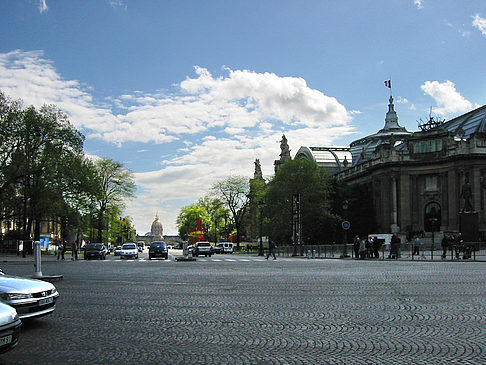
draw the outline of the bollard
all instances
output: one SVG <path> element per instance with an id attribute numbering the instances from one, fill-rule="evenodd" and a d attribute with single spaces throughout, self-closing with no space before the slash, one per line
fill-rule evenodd
<path id="1" fill-rule="evenodd" d="M 41 252 L 40 241 L 35 241 L 34 244 L 34 260 L 35 258 L 34 264 L 35 268 L 34 277 L 42 277 L 41 264 Z"/>
<path id="2" fill-rule="evenodd" d="M 311 250 L 308 250 L 307 253 L 307 258 L 311 258 Z"/>
<path id="3" fill-rule="evenodd" d="M 316 250 L 314 249 L 312 253 L 312 258 L 316 258 Z"/>

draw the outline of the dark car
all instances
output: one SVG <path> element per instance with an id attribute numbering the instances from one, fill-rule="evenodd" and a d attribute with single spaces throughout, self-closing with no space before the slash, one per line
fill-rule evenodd
<path id="1" fill-rule="evenodd" d="M 209 256 L 210 258 L 213 253 L 213 249 L 210 243 L 206 241 L 199 241 L 198 243 L 197 241 L 192 252 L 192 255 L 197 257 L 200 255 Z"/>
<path id="2" fill-rule="evenodd" d="M 168 249 L 166 243 L 162 241 L 154 241 L 156 242 L 152 242 L 149 248 L 149 259 L 151 259 L 155 257 L 161 257 L 167 259 L 168 259 Z"/>
<path id="3" fill-rule="evenodd" d="M 85 247 L 84 258 L 86 260 L 93 259 L 91 258 L 103 260 L 106 258 L 106 254 L 107 250 L 103 243 L 92 243 L 91 244 L 87 244 Z"/>

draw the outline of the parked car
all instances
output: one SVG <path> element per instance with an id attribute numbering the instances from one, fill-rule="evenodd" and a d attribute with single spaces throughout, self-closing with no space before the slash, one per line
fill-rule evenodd
<path id="1" fill-rule="evenodd" d="M 119 256 L 121 252 L 122 246 L 117 246 L 114 251 L 114 256 Z"/>
<path id="2" fill-rule="evenodd" d="M 0 302 L 0 353 L 3 353 L 9 351 L 15 347 L 18 343 L 20 332 L 21 325 L 21 321 L 18 315 L 16 310 L 12 307 L 6 304 Z"/>
<path id="3" fill-rule="evenodd" d="M 56 302 L 59 296 L 58 292 L 54 285 L 48 282 L 39 280 L 6 275 L 2 272 L 0 275 L 0 301 L 11 306 L 16 309 L 19 318 L 23 320 L 43 316 L 52 313 L 56 307 Z"/>
<path id="4" fill-rule="evenodd" d="M 215 254 L 219 254 L 223 252 L 223 248 L 221 244 L 217 244 L 213 246 L 213 253 Z"/>
<path id="5" fill-rule="evenodd" d="M 103 243 L 90 243 L 85 246 L 84 255 L 84 259 L 87 260 L 94 258 L 94 259 L 98 259 L 103 260 L 106 258 L 107 250 Z"/>
<path id="6" fill-rule="evenodd" d="M 223 250 L 222 253 L 227 253 L 232 254 L 234 251 L 234 247 L 232 242 L 221 242 L 220 245 L 221 245 Z"/>
<path id="7" fill-rule="evenodd" d="M 156 241 L 152 242 L 149 248 L 149 259 L 151 259 L 155 257 L 161 257 L 167 259 L 168 259 L 168 249 L 166 243 L 162 241 Z"/>
<path id="8" fill-rule="evenodd" d="M 193 250 L 192 255 L 198 257 L 199 255 L 203 255 L 210 258 L 213 252 L 212 247 L 210 243 L 206 241 L 198 241 L 200 242 L 196 242 L 196 243 Z"/>
<path id="9" fill-rule="evenodd" d="M 126 243 L 122 245 L 120 254 L 120 258 L 122 259 L 131 258 L 138 259 L 138 249 L 136 244 L 134 243 Z"/>
<path id="10" fill-rule="evenodd" d="M 194 245 L 188 245 L 187 248 L 187 252 L 188 254 L 192 254 L 194 250 Z"/>

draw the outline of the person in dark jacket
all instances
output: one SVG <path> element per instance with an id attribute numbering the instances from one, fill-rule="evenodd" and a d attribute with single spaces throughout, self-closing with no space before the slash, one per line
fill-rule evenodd
<path id="1" fill-rule="evenodd" d="M 273 254 L 273 259 L 276 260 L 276 256 L 275 251 L 276 246 L 275 242 L 271 239 L 269 241 L 269 249 L 267 254 L 266 257 L 267 261 L 271 254 L 272 256 Z"/>

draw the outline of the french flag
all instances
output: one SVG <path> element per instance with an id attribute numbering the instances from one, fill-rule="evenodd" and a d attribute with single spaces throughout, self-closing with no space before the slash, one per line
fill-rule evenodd
<path id="1" fill-rule="evenodd" d="M 385 88 L 386 87 L 387 87 L 391 89 L 391 80 L 388 80 L 384 81 Z"/>

